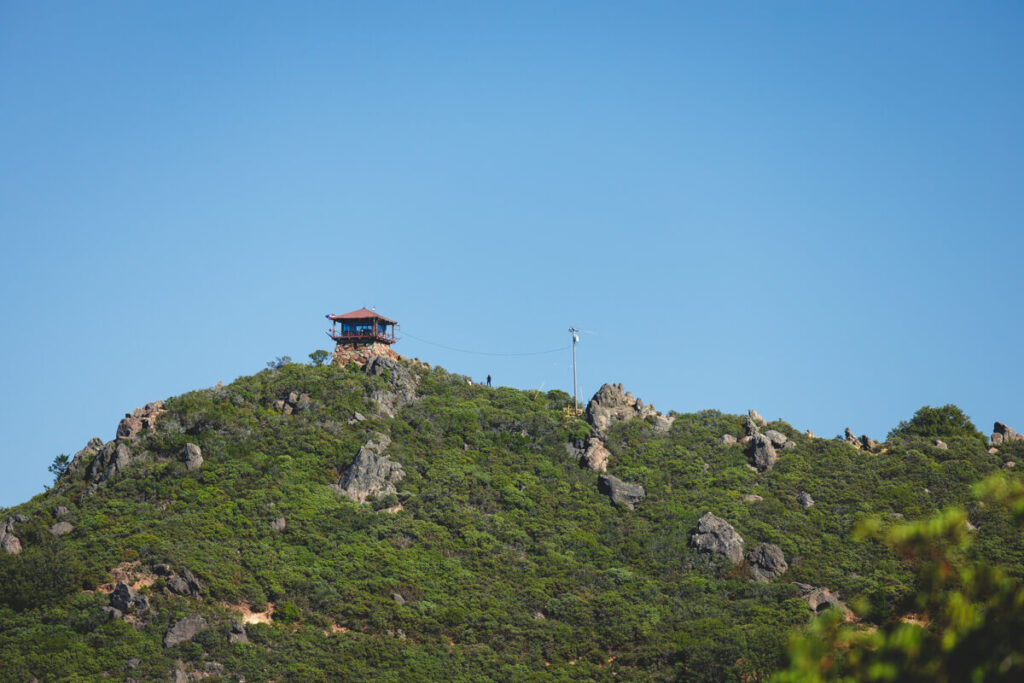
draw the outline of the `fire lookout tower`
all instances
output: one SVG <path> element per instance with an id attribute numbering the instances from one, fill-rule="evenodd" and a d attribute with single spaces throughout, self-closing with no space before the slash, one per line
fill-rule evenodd
<path id="1" fill-rule="evenodd" d="M 339 346 L 352 348 L 383 344 L 390 345 L 396 342 L 395 329 L 399 323 L 366 308 L 362 308 L 342 315 L 330 314 L 326 316 L 332 323 L 331 329 L 326 332 Z"/>

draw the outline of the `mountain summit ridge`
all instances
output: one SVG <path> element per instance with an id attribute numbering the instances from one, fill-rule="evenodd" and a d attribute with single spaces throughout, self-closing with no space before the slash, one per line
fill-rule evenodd
<path id="1" fill-rule="evenodd" d="M 388 355 L 342 365 L 283 364 L 229 384 L 156 401 L 122 419 L 112 441 L 92 440 L 66 464 L 52 489 L 2 514 L 0 528 L 0 678 L 51 680 L 71 675 L 139 680 L 219 678 L 226 680 L 417 680 L 441 675 L 454 679 L 739 680 L 782 668 L 787 633 L 828 605 L 870 626 L 892 618 L 909 590 L 909 568 L 886 548 L 853 540 L 855 525 L 873 515 L 887 525 L 924 517 L 949 504 L 970 504 L 970 484 L 1000 470 L 1011 474 L 1024 445 L 1005 427 L 987 441 L 954 406 L 919 411 L 876 448 L 803 434 L 784 421 L 713 411 L 661 414 L 617 384 L 603 385 L 578 417 L 569 394 L 479 386 L 440 367 Z M 975 507 L 970 514 L 974 552 L 1024 575 L 1024 544 L 998 509 Z M 48 657 L 41 643 L 60 637 L 64 656 Z M 867 605 L 854 615 L 843 603 Z"/>

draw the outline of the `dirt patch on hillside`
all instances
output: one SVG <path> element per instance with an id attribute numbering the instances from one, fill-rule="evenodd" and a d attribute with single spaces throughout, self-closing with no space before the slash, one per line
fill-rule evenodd
<path id="1" fill-rule="evenodd" d="M 123 582 L 136 591 L 145 586 L 151 586 L 158 577 L 147 568 L 143 568 L 138 560 L 131 562 L 123 562 L 114 567 L 110 573 L 113 581 L 98 585 L 95 591 L 108 594 L 112 593 L 117 584 Z"/>
<path id="2" fill-rule="evenodd" d="M 245 624 L 273 624 L 274 603 L 268 602 L 266 612 L 253 612 L 249 605 L 243 604 L 236 605 L 227 603 L 221 603 L 222 606 L 240 613 L 241 621 Z"/>

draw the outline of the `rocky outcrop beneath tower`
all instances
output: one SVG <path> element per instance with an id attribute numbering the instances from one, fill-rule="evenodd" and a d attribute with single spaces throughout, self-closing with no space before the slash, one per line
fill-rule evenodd
<path id="1" fill-rule="evenodd" d="M 403 358 L 392 349 L 390 345 L 377 342 L 369 345 L 337 344 L 334 351 L 331 364 L 337 366 L 345 366 L 353 363 L 363 366 L 376 357 L 386 357 L 397 361 Z"/>

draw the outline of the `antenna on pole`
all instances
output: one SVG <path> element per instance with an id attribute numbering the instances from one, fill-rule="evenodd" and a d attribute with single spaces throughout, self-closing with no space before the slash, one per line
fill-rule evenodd
<path id="1" fill-rule="evenodd" d="M 577 379 L 576 354 L 576 345 L 580 339 L 579 334 L 580 330 L 571 326 L 569 329 L 572 337 L 572 360 L 573 364 L 574 414 L 579 414 L 578 390 Z"/>

